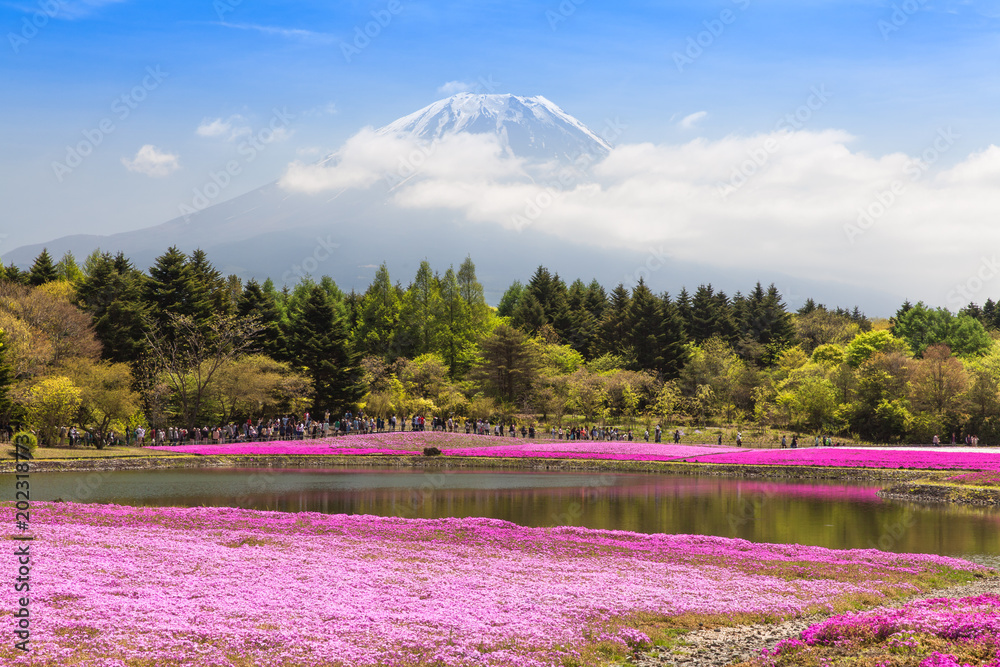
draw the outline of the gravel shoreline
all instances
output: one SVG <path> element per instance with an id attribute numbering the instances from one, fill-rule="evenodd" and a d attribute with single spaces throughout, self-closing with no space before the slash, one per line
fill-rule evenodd
<path id="1" fill-rule="evenodd" d="M 686 645 L 668 650 L 659 648 L 638 657 L 630 662 L 640 667 L 723 667 L 740 663 L 759 656 L 763 648 L 772 648 L 782 640 L 797 637 L 810 626 L 828 618 L 830 614 L 816 614 L 775 624 L 760 624 L 737 626 L 695 631 L 685 635 L 683 639 Z M 953 586 L 913 596 L 885 606 L 897 607 L 914 600 L 944 597 L 964 597 L 991 593 L 1000 594 L 1000 577 L 988 577 L 977 579 L 967 584 Z M 1000 556 L 977 556 L 964 559 L 989 567 L 1000 570 Z"/>

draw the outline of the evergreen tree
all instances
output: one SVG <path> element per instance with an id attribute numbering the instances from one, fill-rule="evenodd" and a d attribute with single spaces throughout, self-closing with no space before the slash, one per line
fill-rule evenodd
<path id="1" fill-rule="evenodd" d="M 660 368 L 662 361 L 661 357 L 662 349 L 662 315 L 656 298 L 645 284 L 641 277 L 632 292 L 631 297 L 626 313 L 626 330 L 629 336 L 629 343 L 632 349 L 634 361 L 638 369 L 656 371 Z"/>
<path id="2" fill-rule="evenodd" d="M 689 335 L 694 342 L 699 344 L 720 333 L 720 328 L 722 328 L 721 315 L 719 311 L 719 302 L 711 284 L 699 286 L 696 291 L 691 301 L 691 307 L 690 326 Z"/>
<path id="3" fill-rule="evenodd" d="M 464 373 L 470 366 L 475 354 L 474 350 L 478 331 L 472 326 L 471 311 L 462 291 L 453 268 L 449 268 L 440 282 L 440 296 L 436 318 L 441 327 L 440 340 L 438 350 L 448 366 L 450 376 L 454 378 Z"/>
<path id="4" fill-rule="evenodd" d="M 63 280 L 75 285 L 79 283 L 83 278 L 83 273 L 78 265 L 72 252 L 68 250 L 56 265 L 55 267 L 60 280 Z"/>
<path id="5" fill-rule="evenodd" d="M 497 308 L 497 315 L 501 317 L 512 317 L 514 312 L 523 293 L 524 288 L 520 281 L 515 280 L 504 293 L 501 298 Z"/>
<path id="6" fill-rule="evenodd" d="M 406 335 L 410 342 L 409 349 L 403 356 L 414 357 L 437 350 L 440 325 L 434 314 L 440 311 L 440 294 L 439 279 L 433 273 L 428 261 L 423 259 L 413 281 L 409 287 L 403 300 L 402 320 L 406 329 Z"/>
<path id="7" fill-rule="evenodd" d="M 534 335 L 544 326 L 549 323 L 543 306 L 534 293 L 526 288 L 520 298 L 511 318 L 511 323 L 515 326 L 530 334 Z"/>
<path id="8" fill-rule="evenodd" d="M 285 335 L 282 326 L 282 317 L 273 291 L 267 291 L 258 284 L 255 280 L 251 279 L 242 290 L 235 307 L 239 317 L 244 318 L 251 317 L 256 318 L 262 329 L 255 338 L 256 347 L 262 354 L 279 361 L 286 361 L 288 358 Z"/>
<path id="9" fill-rule="evenodd" d="M 660 327 L 661 337 L 660 369 L 666 379 L 673 379 L 678 377 L 688 358 L 687 338 L 685 331 L 684 323 L 677 305 L 671 301 L 669 294 L 664 293 L 661 299 L 660 307 L 661 319 Z"/>
<path id="10" fill-rule="evenodd" d="M 603 318 L 605 310 L 608 304 L 608 299 L 607 294 L 603 287 L 598 283 L 596 279 L 593 279 L 587 288 L 586 302 L 585 303 L 587 309 L 592 315 L 595 321 L 599 323 Z"/>
<path id="11" fill-rule="evenodd" d="M 678 312 L 684 326 L 685 334 L 688 338 L 692 338 L 693 320 L 692 306 L 690 297 L 685 287 L 682 287 L 675 302 Z"/>
<path id="12" fill-rule="evenodd" d="M 313 411 L 319 413 L 327 409 L 338 414 L 355 405 L 363 394 L 360 368 L 355 354 L 349 343 L 345 315 L 322 286 L 314 284 L 291 316 L 288 344 L 292 363 L 312 379 L 314 392 Z"/>
<path id="13" fill-rule="evenodd" d="M 581 280 L 577 279 L 572 283 L 567 291 L 567 304 L 569 324 L 569 328 L 566 338 L 568 344 L 589 360 L 594 356 L 594 345 L 598 336 L 598 321 L 595 317 L 590 307 L 590 292 Z M 597 307 L 603 313 L 603 301 Z M 605 298 L 601 289 L 601 300 Z"/>
<path id="14" fill-rule="evenodd" d="M 629 292 L 620 282 L 611 292 L 608 305 L 604 312 L 604 316 L 600 326 L 600 353 L 620 355 L 628 361 L 632 358 L 631 337 L 628 328 L 628 315 L 631 298 Z"/>
<path id="15" fill-rule="evenodd" d="M 188 313 L 198 321 L 203 322 L 217 316 L 232 314 L 234 305 L 229 284 L 208 260 L 207 255 L 202 249 L 196 249 L 191 255 L 188 263 L 191 279 L 191 284 L 194 291 L 191 304 L 192 312 Z"/>
<path id="16" fill-rule="evenodd" d="M 200 324 L 205 319 L 210 311 L 207 289 L 195 279 L 187 258 L 176 246 L 172 246 L 162 255 L 157 257 L 149 272 L 149 279 L 145 284 L 144 300 L 149 307 L 152 321 L 164 331 L 164 335 L 170 337 L 172 325 L 170 315 L 187 315 Z"/>
<path id="17" fill-rule="evenodd" d="M 468 255 L 461 265 L 457 275 L 457 281 L 461 297 L 465 302 L 469 310 L 470 323 L 473 328 L 478 329 L 485 327 L 490 317 L 490 309 L 485 300 L 483 287 L 477 279 L 475 265 Z"/>
<path id="18" fill-rule="evenodd" d="M 102 355 L 105 360 L 117 363 L 128 363 L 135 367 L 145 356 L 148 350 L 146 335 L 150 320 L 150 314 L 146 302 L 146 278 L 121 252 L 114 256 L 96 250 L 85 261 L 81 279 L 76 288 L 76 300 L 78 305 L 93 317 L 95 333 L 102 344 Z"/>
<path id="19" fill-rule="evenodd" d="M 59 275 L 47 249 L 43 248 L 43 251 L 36 257 L 28 275 L 28 281 L 30 285 L 37 286 L 60 279 Z"/>
<path id="20" fill-rule="evenodd" d="M 388 360 L 393 360 L 401 355 L 397 339 L 401 309 L 401 298 L 397 287 L 392 283 L 387 266 L 384 262 L 377 271 L 362 300 L 356 328 L 352 331 L 356 350 L 363 354 L 372 355 Z"/>

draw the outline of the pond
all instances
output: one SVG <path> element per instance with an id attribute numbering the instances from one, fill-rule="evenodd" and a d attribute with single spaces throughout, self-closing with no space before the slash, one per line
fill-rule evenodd
<path id="1" fill-rule="evenodd" d="M 757 542 L 792 543 L 840 548 L 877 548 L 888 551 L 967 556 L 1000 554 L 1000 510 L 955 506 L 924 506 L 880 500 L 876 495 L 879 485 L 843 482 L 766 481 L 645 473 L 606 473 L 368 469 L 284 469 L 256 468 L 125 471 L 106 473 L 33 473 L 32 494 L 34 500 L 66 500 L 146 506 L 224 506 L 295 512 L 301 511 L 427 518 L 479 516 L 501 519 L 526 526 L 568 525 L 649 533 L 683 533 L 738 537 Z"/>

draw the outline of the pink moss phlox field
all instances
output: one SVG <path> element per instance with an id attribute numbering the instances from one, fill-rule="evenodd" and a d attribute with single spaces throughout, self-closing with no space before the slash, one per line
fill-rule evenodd
<path id="1" fill-rule="evenodd" d="M 528 528 L 493 519 L 418 520 L 355 515 L 266 512 L 226 508 L 143 508 L 65 503 L 37 503 L 33 505 L 32 653 L 24 657 L 7 641 L 0 645 L 0 664 L 65 665 L 367 666 L 372 665 L 552 665 L 579 659 L 603 633 L 637 645 L 645 642 L 639 628 L 622 622 L 636 612 L 792 615 L 854 596 L 913 590 L 914 576 L 937 576 L 948 568 L 978 572 L 978 565 L 939 556 L 891 554 L 872 550 L 837 551 L 816 547 L 759 544 L 719 537 L 641 534 L 570 527 Z M 10 618 L 15 605 L 13 586 L 3 586 L 0 593 L 0 615 Z M 0 519 L 12 526 L 14 509 L 5 504 Z"/>
<path id="2" fill-rule="evenodd" d="M 560 441 L 552 442 L 530 442 L 515 438 L 428 432 L 398 432 L 347 436 L 304 441 L 279 441 L 248 443 L 155 446 L 148 449 L 200 455 L 243 455 L 262 456 L 301 455 L 305 456 L 332 455 L 420 455 L 424 447 L 435 446 L 441 449 L 443 454 L 454 456 L 482 456 L 512 458 L 588 458 L 593 459 L 666 461 L 707 453 L 721 453 L 741 451 L 735 448 L 662 444 L 639 442 Z"/>
<path id="3" fill-rule="evenodd" d="M 967 473 L 950 477 L 946 481 L 963 485 L 982 486 L 1000 486 L 1000 470 L 995 470 L 991 471 L 984 471 L 971 473 Z"/>
<path id="4" fill-rule="evenodd" d="M 780 642 L 773 651 L 764 650 L 764 664 L 807 664 L 802 654 L 808 654 L 812 647 L 837 647 L 848 652 L 880 644 L 893 653 L 911 655 L 923 667 L 938 667 L 968 664 L 966 658 L 971 655 L 988 656 L 974 664 L 1000 667 L 1000 595 L 988 594 L 957 599 L 937 598 L 912 602 L 898 608 L 879 608 L 834 616 L 803 631 L 800 638 Z M 952 645 L 953 653 L 923 647 L 925 636 L 946 640 Z"/>
<path id="5" fill-rule="evenodd" d="M 743 450 L 736 453 L 730 453 L 691 457 L 684 460 L 691 462 L 706 463 L 752 465 L 851 467 L 904 469 L 977 470 L 1000 471 L 1000 452 L 938 452 L 930 451 L 821 448 L 786 450 Z"/>

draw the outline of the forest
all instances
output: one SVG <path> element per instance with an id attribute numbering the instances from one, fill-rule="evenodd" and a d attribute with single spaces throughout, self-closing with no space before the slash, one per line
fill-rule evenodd
<path id="1" fill-rule="evenodd" d="M 449 416 L 563 426 L 603 424 L 627 428 L 728 426 L 763 435 L 780 432 L 836 435 L 873 442 L 925 442 L 976 435 L 984 443 L 1000 443 L 1000 307 L 991 300 L 956 312 L 905 301 L 890 319 L 870 318 L 858 310 L 807 302 L 790 312 L 774 284 L 728 295 L 707 285 L 657 295 L 644 281 L 610 288 L 575 277 L 570 283 L 544 267 L 508 286 L 496 308 L 487 303 L 471 257 L 442 273 L 425 260 L 406 286 L 381 265 L 365 292 L 344 292 L 329 277 L 303 279 L 291 287 L 222 275 L 200 249 L 188 255 L 172 246 L 145 272 L 123 255 L 96 251 L 79 263 L 70 253 L 56 261 L 44 250 L 28 270 L 0 264 L 0 426 L 34 430 L 44 443 L 58 442 L 60 427 L 75 426 L 94 435 L 136 427 L 213 426 L 301 413 Z"/>

